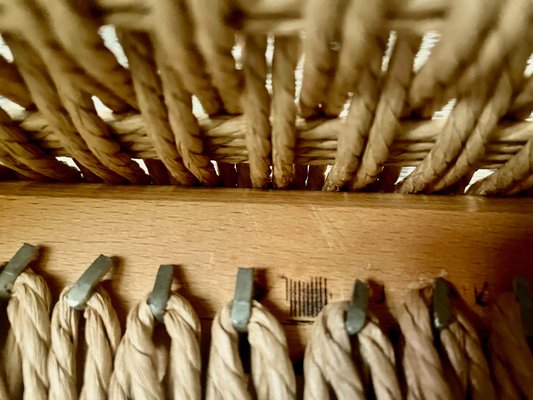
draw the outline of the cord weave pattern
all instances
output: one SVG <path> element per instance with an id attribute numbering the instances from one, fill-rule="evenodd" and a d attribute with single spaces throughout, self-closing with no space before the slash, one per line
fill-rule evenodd
<path id="1" fill-rule="evenodd" d="M 1 0 L 0 33 L 15 59 L 0 58 L 0 94 L 27 110 L 23 113 L 3 101 L 0 105 L 8 114 L 1 119 L 0 163 L 23 179 L 148 184 L 163 184 L 269 188 L 303 188 L 315 190 L 379 191 L 409 193 L 454 193 L 515 195 L 527 192 L 533 184 L 530 149 L 533 102 L 533 82 L 531 74 L 533 7 L 530 0 L 487 1 L 433 0 L 409 3 L 355 0 L 262 1 L 254 6 L 240 0 L 96 0 L 88 4 L 83 2 L 24 0 L 17 2 Z M 388 172 L 404 167 L 416 167 L 402 182 L 396 182 Z M 53 159 L 59 156 L 71 157 L 79 172 Z M 471 186 L 470 181 L 477 170 L 489 170 L 483 180 Z M 137 158 L 144 161 L 148 175 L 137 162 Z"/>

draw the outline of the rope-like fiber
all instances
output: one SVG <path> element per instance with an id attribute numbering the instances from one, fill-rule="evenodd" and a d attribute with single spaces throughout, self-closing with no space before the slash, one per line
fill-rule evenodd
<path id="1" fill-rule="evenodd" d="M 335 393 L 337 399 L 365 399 L 364 386 L 360 371 L 353 359 L 350 339 L 345 330 L 343 321 L 346 305 L 342 303 L 333 303 L 326 306 L 316 318 L 309 342 L 307 346 L 304 361 L 305 382 L 304 395 L 305 400 L 320 399 L 329 399 L 330 387 Z"/>
<path id="2" fill-rule="evenodd" d="M 168 65 L 178 73 L 187 91 L 198 96 L 205 112 L 210 115 L 220 112 L 222 105 L 217 92 L 210 82 L 210 78 L 206 71 L 205 62 L 199 51 L 191 34 L 194 29 L 185 0 L 152 0 L 154 24 L 154 35 L 158 44 L 164 53 Z"/>
<path id="3" fill-rule="evenodd" d="M 243 76 L 235 67 L 235 61 L 231 53 L 232 49 L 235 44 L 235 37 L 233 29 L 224 24 L 226 14 L 231 11 L 229 0 L 187 0 L 188 7 L 196 20 L 197 33 L 199 45 L 205 57 L 214 85 L 218 90 L 224 104 L 225 110 L 231 114 L 237 114 L 242 111 L 241 102 L 241 92 L 243 85 Z"/>
<path id="4" fill-rule="evenodd" d="M 440 332 L 440 340 L 447 356 L 460 384 L 461 399 L 465 397 L 468 392 L 470 398 L 474 400 L 480 400 L 485 399 L 489 400 L 497 398 L 489 368 L 480 340 L 475 329 L 466 316 L 456 304 L 454 307 L 454 319 L 451 324 Z"/>
<path id="5" fill-rule="evenodd" d="M 491 362 L 498 393 L 498 398 L 507 399 L 523 397 L 527 399 L 533 398 L 533 368 L 533 355 L 525 338 L 522 326 L 520 307 L 513 293 L 508 292 L 500 295 L 495 301 L 491 310 L 490 319 L 491 335 L 489 341 L 489 349 L 491 357 Z"/>
<path id="6" fill-rule="evenodd" d="M 5 37 L 6 41 L 9 45 L 22 75 L 38 108 L 61 142 L 70 155 L 93 173 L 101 178 L 106 182 L 116 184 L 121 182 L 122 178 L 105 167 L 91 152 L 83 139 L 79 135 L 61 101 L 49 76 L 46 72 L 46 67 L 37 53 L 25 42 L 14 37 Z"/>
<path id="7" fill-rule="evenodd" d="M 355 364 L 351 342 L 344 326 L 344 319 L 347 306 L 347 302 L 340 302 L 326 305 L 315 321 L 310 340 L 307 346 L 304 362 L 305 382 L 304 399 L 330 399 L 330 389 L 335 393 L 337 399 L 365 399 L 369 394 L 364 392 L 366 386 L 359 367 Z M 362 330 L 357 334 L 357 338 L 363 365 L 369 369 L 376 399 L 402 399 L 399 382 L 396 376 L 394 350 L 374 319 L 369 319 Z"/>
<path id="8" fill-rule="evenodd" d="M 450 10 L 446 23 L 440 33 L 441 39 L 432 52 L 431 56 L 418 72 L 414 78 L 409 91 L 409 104 L 413 107 L 420 107 L 428 100 L 439 96 L 461 72 L 461 67 L 469 62 L 472 55 L 479 48 L 483 35 L 493 21 L 501 3 L 495 0 L 485 1 L 470 1 L 452 0 Z"/>
<path id="9" fill-rule="evenodd" d="M 348 0 L 336 0 L 332 1 L 316 0 L 307 1 L 305 12 L 306 16 L 307 32 L 304 42 L 304 51 L 306 59 L 304 64 L 302 86 L 299 105 L 301 116 L 310 117 L 317 113 L 318 108 L 325 99 L 326 90 L 329 82 L 329 77 L 336 64 L 337 56 L 331 46 L 339 41 L 342 11 L 346 8 Z"/>
<path id="10" fill-rule="evenodd" d="M 520 181 L 527 180 L 533 170 L 533 138 L 523 146 L 516 155 L 511 158 L 508 162 L 486 178 L 480 180 L 471 186 L 467 193 L 474 195 L 491 195 L 498 194 L 512 188 L 516 183 L 520 184 Z M 529 187 L 526 185 L 522 187 L 524 190 Z"/>
<path id="11" fill-rule="evenodd" d="M 398 321 L 400 325 L 405 343 L 403 350 L 403 367 L 407 383 L 407 399 L 437 399 L 448 400 L 453 398 L 451 389 L 446 381 L 442 364 L 434 345 L 434 339 L 430 319 L 430 312 L 419 290 L 411 290 L 407 295 L 406 299 L 398 311 Z"/>
<path id="12" fill-rule="evenodd" d="M 87 303 L 83 316 L 85 320 L 85 362 L 83 368 L 83 378 L 77 376 L 77 355 L 78 355 L 80 319 L 82 312 L 72 309 L 68 304 L 67 294 L 70 288 L 64 289 L 52 312 L 51 333 L 51 344 L 48 362 L 48 370 L 50 381 L 49 397 L 53 399 L 108 399 L 109 384 L 113 367 L 114 356 L 120 340 L 121 332 L 119 321 L 108 294 L 101 286 L 97 286 Z M 78 397 L 78 387 L 82 388 Z"/>
<path id="13" fill-rule="evenodd" d="M 3 371 L 0 371 L 0 398 L 4 399 L 8 399 L 8 391 L 6 385 L 4 381 Z"/>
<path id="14" fill-rule="evenodd" d="M 251 379 L 257 396 L 253 398 L 248 388 L 248 378 L 244 372 L 238 349 L 239 333 L 233 328 L 230 316 L 231 305 L 227 305 L 217 313 L 213 322 L 211 333 L 211 344 L 209 362 L 207 374 L 207 389 L 206 396 L 207 400 L 240 399 L 244 400 L 255 398 L 259 400 L 276 399 L 296 399 L 296 386 L 294 372 L 288 355 L 286 338 L 281 325 L 268 310 L 255 300 L 252 305 L 252 311 L 248 326 L 248 339 L 251 349 Z"/>
<path id="15" fill-rule="evenodd" d="M 138 98 L 140 109 L 146 125 L 146 130 L 154 145 L 155 151 L 170 173 L 181 185 L 189 186 L 195 183 L 194 177 L 185 167 L 178 151 L 168 120 L 167 111 L 162 100 L 163 94 L 161 84 L 153 58 L 153 51 L 147 34 L 128 32 L 120 32 L 120 37 L 123 48 L 129 62 L 135 90 Z"/>
<path id="16" fill-rule="evenodd" d="M 500 76 L 492 96 L 488 101 L 475 127 L 469 137 L 455 163 L 437 183 L 433 185 L 432 190 L 439 191 L 456 182 L 469 171 L 472 170 L 475 164 L 483 154 L 485 149 L 485 145 L 500 119 L 504 116 L 511 103 L 512 96 L 518 85 L 521 84 L 521 80 L 514 78 L 520 75 L 524 69 L 529 53 L 523 50 L 527 47 L 522 45 L 521 48 L 514 53 L 508 65 Z"/>
<path id="17" fill-rule="evenodd" d="M 524 119 L 530 115 L 533 110 L 533 75 L 531 75 L 523 86 L 522 90 L 519 94 L 515 99 L 510 111 L 510 115 L 519 120 Z"/>
<path id="18" fill-rule="evenodd" d="M 339 191 L 352 177 L 354 172 L 359 164 L 359 160 L 364 150 L 364 147 L 368 133 L 372 125 L 375 109 L 377 105 L 379 97 L 378 83 L 383 49 L 377 42 L 372 48 L 372 54 L 370 57 L 369 66 L 364 70 L 357 86 L 354 92 L 346 120 L 338 132 L 337 147 L 334 164 L 326 179 L 324 189 L 331 191 Z"/>
<path id="19" fill-rule="evenodd" d="M 33 105 L 33 101 L 24 82 L 23 81 L 18 69 L 13 63 L 9 63 L 4 57 L 0 57 L 0 95 L 11 100 L 25 108 L 29 108 Z"/>
<path id="20" fill-rule="evenodd" d="M 98 26 L 95 21 L 87 17 L 91 12 L 89 4 L 82 2 L 73 2 L 66 0 L 51 0 L 53 1 L 42 2 L 50 16 L 53 28 L 59 41 L 85 71 L 123 100 L 133 107 L 137 108 L 137 100 L 134 93 L 129 72 L 122 67 L 111 52 L 105 46 L 97 32 Z"/>
<path id="21" fill-rule="evenodd" d="M 318 187 L 324 165 L 333 166 L 322 188 L 326 190 L 392 191 L 393 172 L 385 185 L 380 177 L 383 168 L 409 166 L 417 169 L 395 189 L 404 193 L 460 193 L 477 168 L 496 169 L 507 163 L 501 172 L 473 187 L 470 193 L 515 194 L 528 189 L 532 183 L 528 157 L 518 151 L 533 137 L 529 133 L 510 143 L 499 141 L 502 126 L 532 125 L 528 118 L 533 106 L 532 79 L 521 68 L 533 49 L 529 34 L 533 21 L 533 5 L 530 0 L 484 1 L 437 0 L 419 2 L 346 0 L 277 1 L 205 0 L 96 0 L 90 3 L 79 1 L 1 0 L 0 31 L 15 56 L 12 64 L 8 52 L 0 61 L 0 93 L 32 111 L 36 106 L 47 122 L 17 142 L 45 160 L 58 155 L 72 157 L 86 182 L 179 184 L 212 186 L 221 183 L 234 188 L 240 175 L 241 186 L 265 187 Z M 23 179 L 58 180 L 41 162 L 2 146 L 2 165 L 16 171 Z M 425 141 L 404 140 L 405 126 L 424 125 Z M 250 163 L 251 178 L 244 177 L 248 166 L 215 170 L 213 161 L 229 164 Z M 148 162 L 152 180 L 134 158 L 162 160 Z M 103 25 L 113 25 L 125 34 L 119 41 L 112 41 L 115 30 Z M 430 120 L 435 115 L 442 115 L 452 110 L 445 123 Z M 34 120 L 36 113 L 31 111 L 22 118 Z M 121 57 L 126 47 L 128 67 Z M 142 38 L 132 45 L 130 37 Z M 307 184 L 311 170 L 315 179 Z M 302 40 L 302 58 L 297 41 Z M 66 168 L 57 162 L 55 169 Z"/>
<path id="22" fill-rule="evenodd" d="M 271 111 L 272 127 L 272 157 L 274 184 L 279 188 L 284 188 L 290 185 L 295 176 L 294 163 L 294 148 L 296 141 L 296 130 L 295 126 L 296 114 L 296 106 L 294 102 L 295 90 L 295 80 L 294 75 L 299 54 L 299 39 L 295 37 L 276 37 L 272 64 L 272 80 L 273 90 Z"/>
<path id="23" fill-rule="evenodd" d="M 412 75 L 411 69 L 405 66 L 412 65 L 415 55 L 415 46 L 411 43 L 414 39 L 399 37 L 396 41 L 389 64 L 384 84 L 368 139 L 361 162 L 350 186 L 352 190 L 363 188 L 375 180 L 388 156 L 397 128 L 399 117 L 403 110 L 405 99 Z"/>
<path id="24" fill-rule="evenodd" d="M 512 51 L 516 51 L 521 46 L 523 42 L 530 42 L 530 37 L 528 33 L 529 28 L 533 14 L 533 5 L 530 0 L 508 0 L 502 8 L 498 18 L 498 23 L 496 27 L 486 39 L 476 59 L 466 68 L 456 84 L 456 88 L 464 93 L 479 84 L 481 80 L 485 81 L 489 80 L 496 70 L 500 67 L 500 63 L 505 60 Z M 531 54 L 531 46 L 529 49 Z"/>
<path id="25" fill-rule="evenodd" d="M 0 19 L 0 29 L 5 32 L 15 35 L 22 39 L 26 39 L 42 55 L 45 53 L 53 53 L 50 58 L 57 57 L 54 64 L 61 65 L 60 71 L 78 86 L 97 96 L 109 107 L 116 112 L 122 112 L 130 108 L 126 103 L 99 83 L 90 77 L 86 75 L 82 71 L 56 42 L 56 38 L 53 34 L 49 19 L 42 8 L 42 4 L 37 4 L 36 0 L 24 0 L 14 3 L 10 3 L 9 7 L 5 7 L 3 15 L 4 18 Z"/>
<path id="26" fill-rule="evenodd" d="M 334 164 L 337 147 L 337 138 L 345 124 L 339 119 L 322 119 L 307 121 L 297 118 L 296 125 L 298 139 L 295 146 L 295 165 L 308 164 L 322 166 Z M 232 164 L 248 162 L 245 136 L 246 126 L 243 116 L 233 117 L 221 116 L 210 118 L 203 118 L 199 121 L 207 153 L 211 159 Z M 421 162 L 431 149 L 439 132 L 446 120 L 441 118 L 428 121 L 401 121 L 385 165 L 407 166 Z M 533 135 L 533 125 L 525 121 L 517 123 L 502 120 L 492 135 L 485 153 L 478 165 L 485 168 L 497 168 L 512 158 Z M 157 155 L 147 134 L 141 115 L 131 114 L 117 120 L 107 119 L 108 129 L 113 133 L 115 140 L 135 158 L 156 159 Z M 60 137 L 48 125 L 41 113 L 27 113 L 22 121 L 19 115 L 15 117 L 32 141 L 55 156 L 68 156 L 60 141 Z"/>
<path id="27" fill-rule="evenodd" d="M 30 269 L 27 269 L 18 276 L 13 286 L 12 294 L 7 307 L 7 312 L 10 328 L 5 346 L 3 360 L 3 367 L 6 374 L 6 382 L 10 398 L 15 399 L 22 398 L 26 400 L 46 400 L 48 396 L 49 380 L 47 368 L 47 359 L 50 342 L 50 319 L 51 295 L 45 280 Z"/>
<path id="28" fill-rule="evenodd" d="M 334 164 L 337 147 L 337 138 L 345 124 L 341 120 L 320 119 L 308 121 L 297 119 L 296 126 L 298 138 L 295 147 L 295 165 L 309 164 L 320 166 Z M 245 139 L 246 123 L 243 116 L 231 117 L 222 116 L 199 119 L 202 136 L 206 142 L 206 151 L 210 158 L 222 162 L 237 164 L 246 163 L 248 159 Z M 430 151 L 446 119 L 440 118 L 429 121 L 401 121 L 385 165 L 407 166 L 419 163 Z M 533 135 L 533 125 L 526 121 L 515 123 L 502 120 L 491 137 L 484 156 L 479 162 L 479 167 L 497 168 L 512 158 Z M 136 114 L 131 114 L 117 119 L 105 119 L 116 141 L 135 158 L 156 159 L 157 155 L 149 138 L 142 117 Z M 23 119 L 15 115 L 17 121 L 32 141 L 55 156 L 68 156 L 60 141 L 60 137 L 50 128 L 39 112 L 26 114 Z"/>
<path id="29" fill-rule="evenodd" d="M 383 22 L 384 2 L 380 0 L 369 3 L 362 0 L 349 0 L 342 28 L 341 48 L 338 57 L 338 63 L 333 82 L 329 89 L 325 88 L 327 95 L 326 103 L 324 108 L 327 115 L 338 115 L 342 110 L 346 102 L 348 93 L 352 91 L 362 77 L 365 66 L 373 55 L 374 47 L 374 41 L 379 33 L 379 28 Z M 342 17 L 342 10 L 334 9 L 336 13 Z M 330 83 L 330 79 L 325 76 L 326 86 Z M 316 82 L 310 81 L 310 83 L 316 86 Z M 353 40 L 356 36 L 360 40 Z M 324 9 L 317 12 L 323 13 Z M 329 3 L 326 7 L 332 7 Z M 330 22 L 335 23 L 334 18 Z"/>
<path id="30" fill-rule="evenodd" d="M 22 358 L 21 349 L 19 346 L 15 337 L 15 333 L 10 329 L 8 332 L 2 356 L 5 361 L 3 367 L 4 369 L 5 367 L 6 389 L 11 398 L 21 398 L 23 393 L 23 375 L 21 367 L 22 363 Z M 7 366 L 7 359 L 13 365 L 18 367 Z M 10 397 L 6 397 L 7 400 Z"/>
<path id="31" fill-rule="evenodd" d="M 270 139 L 271 127 L 269 119 L 270 109 L 270 98 L 265 86 L 267 71 L 267 64 L 265 55 L 267 42 L 266 36 L 248 36 L 244 38 L 243 53 L 243 65 L 245 80 L 244 108 L 247 125 L 246 136 L 250 167 L 250 177 L 254 188 L 265 188 L 269 185 L 271 144 Z"/>
<path id="32" fill-rule="evenodd" d="M 57 180 L 71 182 L 79 180 L 79 172 L 73 168 L 58 160 L 43 151 L 37 146 L 31 143 L 27 138 L 23 130 L 11 120 L 10 116 L 0 107 L 0 147 L 13 158 L 30 169 L 44 176 Z"/>
<path id="33" fill-rule="evenodd" d="M 17 2 L 17 8 L 24 16 L 23 20 L 26 25 L 30 22 L 32 27 L 23 32 L 30 45 L 39 53 L 47 67 L 56 86 L 59 95 L 75 126 L 91 150 L 104 165 L 133 183 L 147 183 L 147 177 L 139 166 L 131 158 L 121 151 L 120 147 L 111 139 L 107 127 L 97 115 L 91 97 L 81 90 L 82 85 L 89 84 L 91 79 L 84 79 L 83 83 L 78 86 L 77 81 L 80 75 L 74 62 L 60 47 L 55 46 L 48 28 L 39 14 L 36 6 L 27 0 Z"/>
<path id="34" fill-rule="evenodd" d="M 186 91 L 182 82 L 175 70 L 166 64 L 166 60 L 160 51 L 156 48 L 156 58 L 158 67 L 159 67 L 165 100 L 167 106 L 170 125 L 173 132 L 177 147 L 185 165 L 200 182 L 208 186 L 215 185 L 218 181 L 213 165 L 203 151 L 203 143 L 201 139 L 199 125 L 192 111 L 192 99 L 190 94 Z"/>
<path id="35" fill-rule="evenodd" d="M 115 360 L 115 366 L 111 381 L 109 398 L 113 400 L 119 399 L 160 400 L 170 398 L 188 400 L 201 399 L 201 357 L 199 344 L 200 338 L 200 322 L 190 303 L 179 295 L 173 293 L 168 300 L 164 317 L 165 330 L 171 339 L 170 350 L 168 356 L 168 365 L 163 362 L 153 341 L 155 322 L 153 315 L 145 300 L 139 303 L 129 312 L 126 331 L 120 343 Z"/>
<path id="36" fill-rule="evenodd" d="M 26 179 L 31 179 L 37 181 L 45 181 L 49 179 L 36 172 L 29 168 L 25 165 L 20 163 L 9 155 L 5 153 L 0 145 L 0 163 L 4 166 L 8 168 Z"/>
<path id="37" fill-rule="evenodd" d="M 398 188 L 399 193 L 416 193 L 425 190 L 427 186 L 444 174 L 447 169 L 454 160 L 463 147 L 469 135 L 479 118 L 485 106 L 489 90 L 489 82 L 481 82 L 468 94 L 458 100 L 451 114 L 448 118 L 444 127 L 440 133 L 435 144 L 429 153 L 420 165 L 407 177 L 403 180 Z"/>
<path id="38" fill-rule="evenodd" d="M 427 189 L 431 191 L 438 191 L 442 190 L 456 182 L 474 166 L 477 161 L 483 154 L 487 137 L 491 134 L 499 119 L 505 112 L 511 100 L 512 90 L 507 73 L 503 73 L 496 85 L 496 89 L 492 96 L 487 103 L 477 122 L 465 143 L 460 151 L 460 155 L 444 175 Z"/>
<path id="39" fill-rule="evenodd" d="M 529 190 L 532 186 L 533 188 L 533 176 L 529 175 L 527 178 L 520 181 L 513 186 L 505 190 L 504 194 L 507 195 L 516 195 L 523 192 Z"/>

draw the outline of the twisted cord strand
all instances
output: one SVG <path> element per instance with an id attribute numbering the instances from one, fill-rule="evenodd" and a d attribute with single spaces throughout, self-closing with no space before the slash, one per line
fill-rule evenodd
<path id="1" fill-rule="evenodd" d="M 455 162 L 448 170 L 440 180 L 433 185 L 432 190 L 439 191 L 457 182 L 463 176 L 473 169 L 475 165 L 485 152 L 486 145 L 490 140 L 499 121 L 506 113 L 511 104 L 512 98 L 518 86 L 522 84 L 522 80 L 518 79 L 523 73 L 529 54 L 526 46 L 520 46 L 520 49 L 514 52 L 508 61 L 498 80 L 494 91 L 491 97 L 488 101 L 473 130 L 469 136 L 463 148 Z"/>
<path id="2" fill-rule="evenodd" d="M 271 146 L 270 138 L 271 132 L 270 117 L 270 98 L 266 86 L 267 64 L 265 55 L 267 42 L 265 36 L 246 36 L 244 40 L 243 53 L 243 66 L 245 78 L 245 97 L 244 108 L 247 128 L 246 137 L 250 169 L 250 177 L 254 188 L 266 188 L 270 182 Z"/>
<path id="3" fill-rule="evenodd" d="M 108 183 L 119 184 L 123 179 L 103 165 L 88 148 L 86 143 L 81 137 L 74 126 L 70 117 L 63 106 L 49 75 L 46 71 L 46 67 L 40 56 L 24 41 L 14 36 L 3 36 L 12 52 L 22 75 L 40 112 L 50 127 L 58 137 L 60 142 L 74 159 L 79 162 L 90 171 Z"/>
<path id="4" fill-rule="evenodd" d="M 13 63 L 8 62 L 4 57 L 0 57 L 0 95 L 10 99 L 16 103 L 27 109 L 33 107 L 33 100 L 19 71 L 18 66 Z"/>
<path id="5" fill-rule="evenodd" d="M 248 326 L 248 338 L 251 348 L 252 379 L 257 400 L 278 399 L 295 399 L 296 393 L 296 386 L 294 372 L 288 355 L 287 342 L 282 328 L 278 321 L 260 303 L 253 301 L 252 312 Z M 244 372 L 238 349 L 238 333 L 233 327 L 230 316 L 231 305 L 227 305 L 216 314 L 212 327 L 212 338 L 207 375 L 207 389 L 206 396 L 207 400 L 224 399 L 252 399 L 251 394 L 248 388 L 249 380 Z"/>
<path id="6" fill-rule="evenodd" d="M 451 324 L 440 332 L 440 340 L 447 355 L 453 370 L 458 378 L 460 384 L 461 396 L 464 397 L 468 392 L 473 400 L 480 400 L 485 399 L 489 400 L 497 398 L 488 364 L 484 354 L 481 342 L 474 327 L 468 320 L 466 316 L 459 307 L 454 306 L 455 314 L 454 319 Z"/>
<path id="7" fill-rule="evenodd" d="M 185 167 L 178 151 L 174 137 L 168 121 L 168 113 L 162 100 L 163 94 L 162 86 L 158 75 L 156 66 L 152 58 L 154 54 L 149 38 L 146 34 L 120 31 L 119 36 L 125 53 L 129 61 L 134 86 L 138 99 L 140 109 L 146 126 L 146 130 L 152 141 L 155 151 L 170 173 L 181 185 L 192 186 L 196 181 L 194 177 Z"/>
<path id="8" fill-rule="evenodd" d="M 80 179 L 79 172 L 75 169 L 49 155 L 36 145 L 30 142 L 27 138 L 24 131 L 17 124 L 12 121 L 10 117 L 4 110 L 0 108 L 0 147 L 14 159 L 28 168 L 33 170 L 39 174 L 55 180 L 70 182 L 78 181 Z"/>
<path id="9" fill-rule="evenodd" d="M 531 367 L 533 363 L 533 355 L 529 347 L 523 332 L 520 308 L 513 292 L 501 294 L 496 300 L 491 310 L 490 318 L 491 328 L 491 335 L 489 339 L 489 349 L 499 398 L 508 398 L 514 392 L 518 392 L 527 399 L 533 398 L 533 371 Z"/>
<path id="10" fill-rule="evenodd" d="M 385 81 L 379 100 L 363 156 L 350 186 L 352 190 L 360 189 L 371 183 L 376 179 L 389 155 L 390 148 L 398 128 L 400 116 L 404 108 L 404 104 L 407 92 L 412 76 L 412 65 L 415 55 L 415 51 L 419 44 L 419 40 L 399 36 L 396 41 L 389 64 Z"/>
<path id="11" fill-rule="evenodd" d="M 418 290 L 412 290 L 408 294 L 398 313 L 398 321 L 400 325 L 405 343 L 403 351 L 403 367 L 407 383 L 407 399 L 424 399 L 428 398 L 446 400 L 453 398 L 451 389 L 445 379 L 443 367 L 438 354 L 434 346 L 434 339 L 431 326 L 429 309 Z"/>
<path id="12" fill-rule="evenodd" d="M 459 0 L 455 0 L 451 2 L 449 15 L 440 33 L 441 39 L 432 51 L 431 55 L 415 76 L 409 90 L 409 104 L 414 108 L 420 107 L 429 100 L 437 98 L 445 93 L 447 86 L 453 85 L 453 81 L 461 72 L 461 67 L 473 61 L 471 56 L 479 49 L 484 35 L 493 23 L 501 5 L 497 0 L 483 1 L 478 0 L 466 2 Z"/>
<path id="13" fill-rule="evenodd" d="M 349 2 L 348 0 L 336 0 L 332 1 L 316 0 L 309 0 L 305 9 L 306 36 L 303 43 L 304 53 L 306 58 L 303 70 L 302 86 L 299 104 L 300 114 L 304 117 L 311 117 L 319 111 L 319 107 L 326 98 L 327 87 L 330 75 L 334 71 L 337 61 L 337 54 L 331 45 L 339 42 L 341 35 L 340 31 L 341 17 Z"/>
<path id="14" fill-rule="evenodd" d="M 63 0 L 53 0 L 41 3 L 50 16 L 51 21 L 50 25 L 56 34 L 56 37 L 64 48 L 85 71 L 121 99 L 137 109 L 137 100 L 135 96 L 129 71 L 121 66 L 111 51 L 107 49 L 98 33 L 98 26 L 90 16 L 90 5 L 83 2 L 74 2 Z"/>
<path id="15" fill-rule="evenodd" d="M 115 360 L 115 365 L 110 386 L 110 399 L 134 399 L 143 400 L 171 398 L 189 400 L 199 400 L 201 396 L 201 357 L 199 345 L 200 333 L 200 322 L 191 305 L 182 297 L 173 293 L 168 300 L 164 317 L 165 328 L 171 339 L 170 352 L 166 355 L 167 350 L 158 348 L 154 343 L 152 336 L 154 332 L 155 322 L 153 315 L 146 301 L 139 302 L 129 313 L 126 331 L 120 343 Z"/>
<path id="16" fill-rule="evenodd" d="M 243 85 L 243 76 L 241 71 L 236 70 L 235 61 L 231 52 L 235 44 L 235 31 L 223 22 L 229 20 L 233 9 L 229 0 L 187 0 L 188 7 L 196 21 L 198 43 L 204 55 L 214 85 L 218 90 L 226 111 L 230 114 L 238 114 L 242 112 L 241 101 L 241 93 Z"/>
<path id="17" fill-rule="evenodd" d="M 294 101 L 295 91 L 295 71 L 299 56 L 299 39 L 295 37 L 276 37 L 273 57 L 272 76 L 273 93 L 271 110 L 272 128 L 272 157 L 274 184 L 279 188 L 284 188 L 290 185 L 295 176 L 294 163 L 294 147 L 296 143 L 296 106 Z"/>
<path id="18" fill-rule="evenodd" d="M 121 335 L 120 323 L 106 291 L 99 284 L 87 302 L 86 308 L 82 313 L 69 306 L 67 297 L 70 287 L 64 289 L 52 312 L 51 345 L 48 361 L 48 371 L 50 379 L 49 397 L 53 399 L 107 399 L 114 357 Z M 77 355 L 78 355 L 80 321 L 82 314 L 85 321 L 85 361 L 83 367 L 83 377 L 78 377 Z"/>
<path id="19" fill-rule="evenodd" d="M 152 6 L 154 23 L 153 30 L 156 41 L 161 47 L 168 65 L 178 74 L 186 90 L 198 97 L 205 112 L 209 115 L 218 113 L 222 111 L 222 104 L 217 91 L 212 84 L 209 75 L 206 70 L 206 64 L 195 43 L 192 33 L 195 28 L 188 9 L 185 0 L 154 0 L 150 2 Z"/>
<path id="20" fill-rule="evenodd" d="M 165 58 L 160 49 L 156 48 L 156 57 L 157 65 L 159 66 L 165 100 L 167 106 L 170 125 L 175 139 L 176 145 L 185 165 L 202 184 L 209 186 L 217 185 L 219 181 L 213 166 L 209 158 L 204 152 L 204 147 L 198 122 L 192 111 L 192 99 L 191 94 L 186 91 L 180 78 L 176 72 L 167 64 Z"/>
<path id="21" fill-rule="evenodd" d="M 19 398 L 20 390 L 17 384 L 13 385 L 13 380 L 23 383 L 23 400 L 46 400 L 48 396 L 49 381 L 47 367 L 47 359 L 50 342 L 50 319 L 51 297 L 50 291 L 43 278 L 35 274 L 31 269 L 27 269 L 18 276 L 14 284 L 10 300 L 7 307 L 7 312 L 12 338 L 5 344 L 18 347 L 20 354 L 20 363 L 14 364 L 17 360 L 16 352 L 14 358 L 4 358 L 4 368 L 6 375 L 8 390 L 15 390 L 9 393 L 11 398 Z"/>
<path id="22" fill-rule="evenodd" d="M 317 318 L 306 351 L 304 362 L 305 381 L 304 396 L 306 400 L 330 398 L 330 387 L 335 393 L 337 399 L 365 399 L 368 395 L 365 390 L 365 377 L 359 367 L 354 363 L 351 340 L 346 331 L 344 324 L 347 302 L 340 302 L 326 305 Z M 359 346 L 363 364 L 370 372 L 373 387 L 377 399 L 402 399 L 401 392 L 398 380 L 396 376 L 394 352 L 392 346 L 372 317 L 357 336 Z"/>

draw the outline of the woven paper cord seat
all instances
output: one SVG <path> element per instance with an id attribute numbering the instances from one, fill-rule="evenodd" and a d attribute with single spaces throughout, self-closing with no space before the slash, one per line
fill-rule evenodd
<path id="1" fill-rule="evenodd" d="M 533 186 L 533 78 L 531 72 L 533 4 L 530 0 L 486 1 L 436 0 L 405 1 L 323 0 L 94 0 L 86 2 L 21 0 L 1 0 L 0 31 L 6 45 L 0 61 L 0 95 L 4 97 L 0 111 L 0 179 L 13 179 L 148 184 L 162 184 L 268 188 L 284 188 L 415 193 L 526 194 Z M 480 169 L 489 170 L 486 177 L 471 185 L 473 174 Z M 403 167 L 414 167 L 404 180 L 399 179 Z"/>

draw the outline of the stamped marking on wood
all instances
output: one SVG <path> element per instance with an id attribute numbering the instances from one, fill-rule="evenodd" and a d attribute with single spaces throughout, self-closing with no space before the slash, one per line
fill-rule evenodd
<path id="1" fill-rule="evenodd" d="M 292 318 L 310 317 L 311 318 L 316 317 L 321 310 L 328 302 L 328 297 L 327 278 L 321 277 L 313 277 L 309 281 L 295 280 L 284 277 L 286 287 L 285 290 L 285 299 L 289 304 L 289 313 Z"/>

